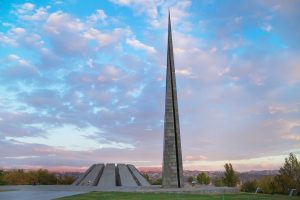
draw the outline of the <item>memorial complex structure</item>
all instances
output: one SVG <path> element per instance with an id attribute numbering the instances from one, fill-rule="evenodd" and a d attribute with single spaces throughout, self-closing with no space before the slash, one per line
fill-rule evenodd
<path id="1" fill-rule="evenodd" d="M 83 186 L 88 186 L 109 187 L 122 186 L 129 187 L 146 186 L 150 186 L 149 182 L 145 178 L 133 165 L 119 164 L 116 165 L 111 163 L 106 165 L 102 164 L 95 164 L 91 166 L 88 170 L 75 181 L 72 185 Z"/>
<path id="2" fill-rule="evenodd" d="M 184 185 L 181 146 L 179 118 L 178 107 L 176 83 L 174 60 L 172 38 L 171 21 L 169 12 L 168 25 L 168 33 L 167 56 L 166 83 L 165 108 L 164 125 L 164 135 L 163 156 L 162 179 L 162 187 L 167 188 L 182 188 Z M 141 174 L 133 165 L 125 164 L 94 164 L 80 177 L 72 185 L 85 186 L 104 186 L 108 187 L 115 186 L 124 186 L 128 187 L 133 186 L 150 186 L 149 182 Z"/>

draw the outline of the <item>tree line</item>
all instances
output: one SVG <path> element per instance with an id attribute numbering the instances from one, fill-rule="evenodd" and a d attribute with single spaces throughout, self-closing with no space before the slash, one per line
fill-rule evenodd
<path id="1" fill-rule="evenodd" d="M 284 164 L 280 169 L 278 174 L 274 176 L 265 176 L 257 180 L 249 181 L 244 182 L 240 187 L 241 191 L 246 192 L 254 192 L 259 191 L 266 194 L 288 194 L 292 189 L 296 190 L 294 194 L 300 195 L 300 163 L 294 153 L 290 153 L 288 157 L 285 160 Z M 207 185 L 211 184 L 217 187 L 227 186 L 228 187 L 236 187 L 240 182 L 239 176 L 237 172 L 233 168 L 232 163 L 226 163 L 224 166 L 225 171 L 223 176 L 212 179 L 204 172 L 199 173 L 196 177 L 192 176 L 188 177 L 188 182 L 193 185 L 198 184 L 203 185 Z M 161 178 L 155 179 L 150 178 L 148 174 L 144 174 L 145 178 L 153 185 L 161 185 Z"/>
<path id="2" fill-rule="evenodd" d="M 296 155 L 292 153 L 291 152 L 287 158 L 285 158 L 285 161 L 283 165 L 280 169 L 278 174 L 274 176 L 266 176 L 258 180 L 248 181 L 244 183 L 241 187 L 241 191 L 248 192 L 254 192 L 259 188 L 258 190 L 264 193 L 271 194 L 276 194 L 274 193 L 283 194 L 288 194 L 292 189 L 296 189 L 296 194 L 300 195 L 300 163 L 297 159 Z"/>
<path id="3" fill-rule="evenodd" d="M 289 193 L 292 189 L 296 189 L 296 192 L 299 196 L 300 192 L 300 163 L 297 159 L 296 155 L 291 152 L 285 160 L 284 164 L 280 169 L 278 174 L 274 176 L 265 176 L 260 179 L 246 182 L 241 185 L 241 191 L 248 192 L 255 192 L 258 187 L 261 192 L 269 194 L 285 194 Z M 21 169 L 16 170 L 0 170 L 0 185 L 23 185 L 40 184 L 44 185 L 65 184 L 72 184 L 75 180 L 73 177 L 50 172 L 48 170 L 44 169 L 25 171 Z M 212 180 L 206 173 L 202 172 L 197 175 L 194 181 L 194 177 L 188 177 L 188 181 L 189 183 L 205 185 L 212 184 L 218 187 L 223 186 L 236 187 L 240 180 L 237 172 L 233 168 L 232 163 L 226 163 L 224 166 L 225 171 L 223 176 Z M 161 185 L 161 178 L 157 179 L 151 179 L 148 174 L 144 174 L 145 178 L 153 185 Z"/>
<path id="4" fill-rule="evenodd" d="M 34 185 L 38 184 L 45 185 L 50 185 L 61 184 L 65 185 L 70 184 L 74 182 L 74 178 L 73 177 L 49 172 L 48 170 L 44 169 L 25 171 L 21 169 L 16 169 L 18 170 L 10 170 L 6 171 L 4 170 L 0 170 L 0 185 Z"/>
<path id="5" fill-rule="evenodd" d="M 207 174 L 203 172 L 199 173 L 196 177 L 196 179 L 195 181 L 193 176 L 188 177 L 188 182 L 193 185 L 195 184 L 206 185 L 212 184 L 218 187 L 226 186 L 229 187 L 235 187 L 239 182 L 239 177 L 238 175 L 233 168 L 232 164 L 230 163 L 226 163 L 224 166 L 225 169 L 224 176 L 215 178 L 216 179 L 211 180 L 211 179 Z"/>
<path id="6" fill-rule="evenodd" d="M 294 193 L 300 195 L 300 163 L 297 159 L 296 155 L 294 153 L 290 153 L 288 157 L 284 159 L 285 161 L 283 165 L 280 169 L 278 174 L 274 176 L 265 176 L 260 179 L 251 181 L 247 181 L 241 185 L 241 191 L 246 192 L 261 192 L 267 194 L 289 194 L 292 189 L 296 189 Z M 230 163 L 226 163 L 224 166 L 225 170 L 223 177 L 219 177 L 211 181 L 209 176 L 203 172 L 198 174 L 196 178 L 198 184 L 207 185 L 211 183 L 218 187 L 223 186 L 232 187 L 236 187 L 240 180 L 238 175 L 235 171 Z M 191 183 L 195 180 L 192 176 L 187 179 Z"/>

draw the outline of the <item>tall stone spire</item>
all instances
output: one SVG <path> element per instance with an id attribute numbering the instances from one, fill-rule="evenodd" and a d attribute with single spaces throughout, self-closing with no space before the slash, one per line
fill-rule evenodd
<path id="1" fill-rule="evenodd" d="M 176 81 L 175 72 L 173 50 L 172 37 L 171 26 L 170 13 L 169 11 L 168 32 L 167 62 L 166 88 L 165 105 L 164 135 L 163 165 L 162 178 L 162 187 L 180 188 L 184 186 L 183 179 L 183 174 L 182 157 L 181 148 L 180 129 L 179 122 L 178 105 L 177 98 Z"/>

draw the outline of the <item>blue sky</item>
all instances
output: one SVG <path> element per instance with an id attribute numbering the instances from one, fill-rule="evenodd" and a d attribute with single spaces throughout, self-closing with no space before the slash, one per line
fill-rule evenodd
<path id="1" fill-rule="evenodd" d="M 173 41 L 178 93 L 184 169 L 215 170 L 222 169 L 225 162 L 230 161 L 240 171 L 260 169 L 277 169 L 290 151 L 300 155 L 300 50 L 300 26 L 298 25 L 300 2 L 295 0 L 281 1 L 265 1 L 261 0 L 245 1 L 184 0 L 180 1 L 170 0 L 140 1 L 134 0 L 84 1 L 75 0 L 27 1 L 11 1 L 5 0 L 0 2 L 0 166 L 4 168 L 44 168 L 66 170 L 80 170 L 98 162 L 120 162 L 131 163 L 141 167 L 160 167 L 162 162 L 163 129 L 167 33 L 167 13 L 170 8 L 173 31 Z"/>

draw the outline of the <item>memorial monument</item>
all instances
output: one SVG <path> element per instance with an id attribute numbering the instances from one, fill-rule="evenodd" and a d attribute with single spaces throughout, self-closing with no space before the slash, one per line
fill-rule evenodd
<path id="1" fill-rule="evenodd" d="M 170 13 L 169 11 L 168 28 L 168 37 L 167 56 L 166 85 L 165 108 L 164 131 L 163 161 L 162 178 L 162 186 L 168 188 L 179 188 L 184 187 L 183 176 L 182 156 L 181 147 L 180 130 L 179 121 L 178 106 L 176 84 L 175 69 L 173 52 L 172 35 L 171 24 Z"/>

